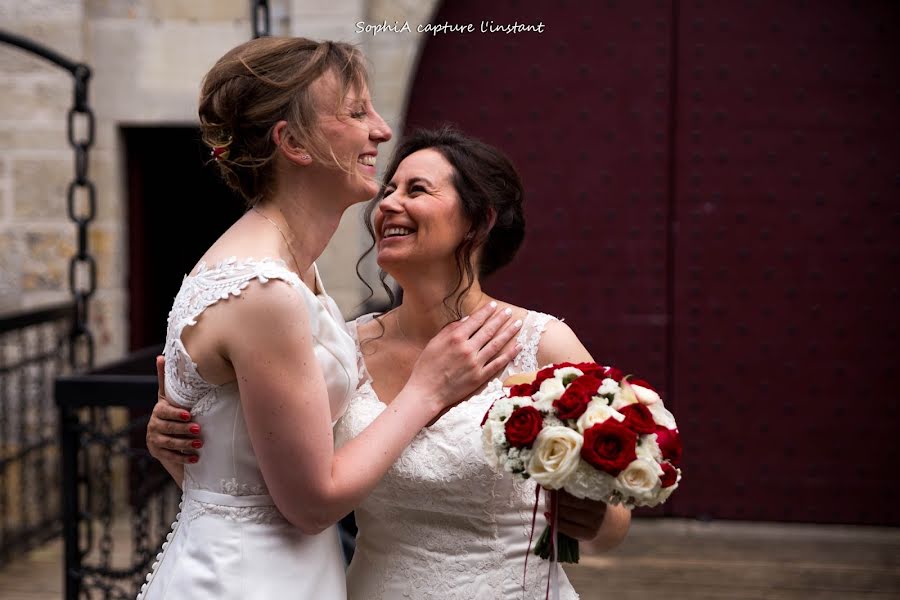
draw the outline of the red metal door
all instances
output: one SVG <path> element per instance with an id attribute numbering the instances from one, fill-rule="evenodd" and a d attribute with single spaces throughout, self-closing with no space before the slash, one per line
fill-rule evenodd
<path id="1" fill-rule="evenodd" d="M 900 456 L 892 439 L 897 420 L 897 282 L 900 179 L 900 77 L 898 44 L 890 36 L 900 22 L 894 2 L 671 1 L 539 2 L 446 2 L 435 23 L 544 23 L 544 33 L 436 35 L 427 42 L 412 91 L 407 128 L 451 123 L 508 151 L 521 171 L 527 188 L 528 236 L 516 262 L 486 284 L 503 299 L 565 317 L 598 360 L 616 363 L 660 385 L 679 420 L 686 443 L 684 485 L 665 508 L 667 514 L 738 519 L 900 524 L 892 466 Z"/>

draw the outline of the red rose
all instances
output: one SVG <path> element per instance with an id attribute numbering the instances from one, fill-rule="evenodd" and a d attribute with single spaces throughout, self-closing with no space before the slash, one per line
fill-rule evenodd
<path id="1" fill-rule="evenodd" d="M 532 384 L 534 391 L 538 391 L 543 381 L 554 377 L 555 370 L 566 367 L 577 366 L 569 362 L 563 362 L 551 365 L 539 371 L 538 372 Z"/>
<path id="2" fill-rule="evenodd" d="M 636 449 L 637 435 L 629 428 L 613 419 L 608 419 L 602 423 L 596 424 L 584 432 L 584 441 L 580 456 L 594 467 L 615 477 L 630 464 L 636 457 Z"/>
<path id="3" fill-rule="evenodd" d="M 661 466 L 663 473 L 660 479 L 662 488 L 666 488 L 674 485 L 677 481 L 677 471 L 675 467 L 668 462 L 664 462 Z"/>
<path id="4" fill-rule="evenodd" d="M 557 410 L 557 414 L 560 419 L 578 419 L 585 411 L 591 399 L 597 392 L 601 384 L 599 380 L 592 376 L 588 375 L 584 375 L 574 380 L 566 389 L 560 398 L 554 401 L 553 405 Z"/>
<path id="5" fill-rule="evenodd" d="M 657 426 L 649 409 L 641 403 L 632 403 L 617 410 L 626 417 L 624 423 L 628 427 L 638 434 L 649 434 L 656 433 Z"/>
<path id="6" fill-rule="evenodd" d="M 515 409 L 505 423 L 505 432 L 507 440 L 511 446 L 518 447 L 530 447 L 543 427 L 543 414 L 532 406 L 526 406 Z"/>
<path id="7" fill-rule="evenodd" d="M 657 443 L 660 448 L 663 458 L 669 461 L 676 466 L 680 466 L 682 455 L 682 444 L 679 433 L 677 429 L 670 429 L 657 425 L 654 432 L 657 436 Z"/>
<path id="8" fill-rule="evenodd" d="M 586 375 L 591 375 L 601 380 L 605 377 L 605 367 L 592 362 L 584 362 L 573 365 L 580 370 Z"/>
<path id="9" fill-rule="evenodd" d="M 529 397 L 533 395 L 533 393 L 537 391 L 531 383 L 524 383 L 511 386 L 509 393 L 509 397 Z"/>
<path id="10" fill-rule="evenodd" d="M 603 368 L 604 370 L 603 377 L 612 379 L 617 382 L 620 382 L 624 377 L 624 373 L 619 369 L 615 367 L 608 366 Z"/>

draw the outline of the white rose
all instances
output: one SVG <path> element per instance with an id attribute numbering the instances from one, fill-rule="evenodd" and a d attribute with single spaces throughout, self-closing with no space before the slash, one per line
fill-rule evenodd
<path id="1" fill-rule="evenodd" d="M 660 402 L 660 396 L 653 390 L 642 386 L 631 384 L 631 387 L 638 401 L 646 405 L 651 405 Z"/>
<path id="2" fill-rule="evenodd" d="M 620 473 L 617 478 L 617 484 L 624 496 L 632 496 L 638 505 L 645 504 L 655 500 L 661 484 L 657 471 L 658 465 L 639 458 L 630 463 L 627 468 Z"/>
<path id="3" fill-rule="evenodd" d="M 583 438 L 578 432 L 563 426 L 545 426 L 538 435 L 533 445 L 533 452 L 527 468 L 528 472 L 537 483 L 548 489 L 559 489 L 563 487 L 580 462 L 580 453 L 583 443 Z"/>
<path id="4" fill-rule="evenodd" d="M 598 395 L 614 395 L 619 392 L 620 388 L 619 384 L 613 379 L 609 378 L 605 378 L 601 383 L 601 385 L 598 391 Z"/>
<path id="5" fill-rule="evenodd" d="M 608 405 L 604 399 L 599 399 L 595 398 L 590 401 L 585 411 L 577 421 L 577 427 L 579 432 L 583 434 L 585 430 L 596 424 L 602 423 L 608 419 L 613 418 L 621 423 L 626 417 Z"/>
<path id="6" fill-rule="evenodd" d="M 662 476 L 663 472 L 659 465 L 662 461 L 662 454 L 658 444 L 656 434 L 640 435 L 639 442 L 636 448 L 636 454 L 638 458 L 641 458 L 657 465 L 657 474 Z"/>
<path id="7" fill-rule="evenodd" d="M 666 409 L 661 401 L 647 406 L 656 423 L 668 429 L 677 429 L 677 425 L 674 417 L 671 412 Z"/>
<path id="8" fill-rule="evenodd" d="M 561 397 L 565 389 L 561 381 L 555 378 L 551 378 L 542 382 L 539 390 L 533 395 L 535 408 L 544 411 L 549 411 L 552 407 L 552 402 Z"/>
<path id="9" fill-rule="evenodd" d="M 599 470 L 582 460 L 579 460 L 577 468 L 565 486 L 565 490 L 577 498 L 587 498 L 597 501 L 607 501 L 615 487 L 616 479 L 609 474 Z"/>
<path id="10" fill-rule="evenodd" d="M 623 379 L 620 385 L 620 390 L 616 395 L 612 403 L 613 408 L 618 410 L 625 406 L 639 402 L 634 391 L 634 386 L 630 385 L 627 381 Z"/>
<path id="11" fill-rule="evenodd" d="M 565 367 L 554 370 L 554 377 L 562 381 L 571 376 L 572 380 L 585 374 L 581 370 L 574 367 Z"/>

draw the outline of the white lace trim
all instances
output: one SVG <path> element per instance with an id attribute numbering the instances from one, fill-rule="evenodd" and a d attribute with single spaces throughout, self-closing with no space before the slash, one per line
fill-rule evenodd
<path id="1" fill-rule="evenodd" d="M 183 518 L 189 523 L 203 516 L 215 516 L 231 522 L 262 524 L 289 523 L 274 505 L 260 506 L 236 507 L 207 503 L 188 498 L 182 511 L 186 514 Z"/>
<path id="2" fill-rule="evenodd" d="M 280 279 L 295 287 L 304 286 L 297 274 L 289 270 L 283 260 L 270 258 L 256 259 L 250 258 L 239 260 L 234 256 L 221 261 L 211 268 L 201 261 L 194 275 L 186 275 L 168 317 L 167 337 L 164 352 L 166 359 L 165 370 L 167 386 L 171 388 L 174 401 L 190 409 L 195 416 L 206 412 L 215 403 L 216 397 L 214 390 L 217 386 L 209 383 L 202 378 L 180 339 L 185 327 L 197 325 L 197 319 L 204 310 L 220 301 L 239 296 L 254 279 L 264 284 L 273 279 Z"/>
<path id="3" fill-rule="evenodd" d="M 221 492 L 228 495 L 237 496 L 264 495 L 269 495 L 267 487 L 262 483 L 258 484 L 242 483 L 237 480 L 238 479 L 233 477 L 230 479 L 221 479 L 220 484 Z"/>

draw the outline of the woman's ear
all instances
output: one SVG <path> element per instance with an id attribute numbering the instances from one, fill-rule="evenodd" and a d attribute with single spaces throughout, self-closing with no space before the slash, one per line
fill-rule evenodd
<path id="1" fill-rule="evenodd" d="M 279 121 L 274 127 L 272 133 L 273 141 L 285 158 L 294 163 L 303 166 L 307 166 L 313 162 L 310 153 L 299 142 L 293 135 L 288 127 L 287 121 Z"/>

